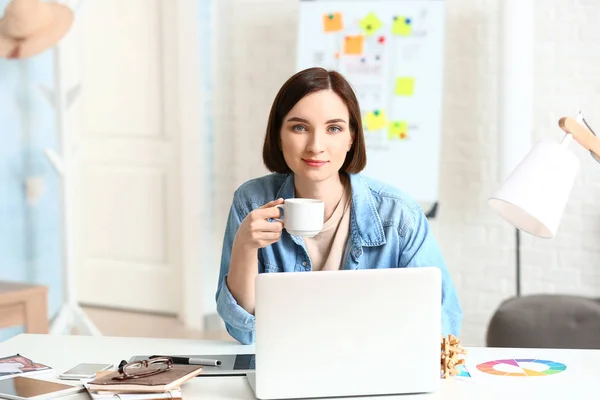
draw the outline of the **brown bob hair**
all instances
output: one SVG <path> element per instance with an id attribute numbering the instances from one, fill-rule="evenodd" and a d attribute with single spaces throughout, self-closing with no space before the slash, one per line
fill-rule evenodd
<path id="1" fill-rule="evenodd" d="M 349 123 L 350 131 L 353 137 L 353 143 L 350 150 L 347 154 L 341 169 L 348 173 L 359 173 L 366 167 L 366 149 L 359 105 L 355 93 L 345 78 L 340 73 L 317 67 L 306 69 L 295 74 L 285 82 L 275 97 L 269 116 L 263 148 L 263 161 L 265 165 L 271 172 L 282 173 L 288 173 L 292 172 L 285 161 L 280 143 L 280 138 L 283 119 L 294 106 L 298 102 L 307 95 L 322 90 L 332 90 L 343 100 L 349 111 Z"/>

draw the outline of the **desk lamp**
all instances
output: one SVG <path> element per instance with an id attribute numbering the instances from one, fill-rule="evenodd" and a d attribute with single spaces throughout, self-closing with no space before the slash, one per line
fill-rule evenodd
<path id="1" fill-rule="evenodd" d="M 558 125 L 565 133 L 561 141 L 542 140 L 537 143 L 511 173 L 501 187 L 489 200 L 489 206 L 505 220 L 520 230 L 541 238 L 551 238 L 555 236 L 579 168 L 579 158 L 568 149 L 573 139 L 588 151 L 595 160 L 600 162 L 600 141 L 580 112 L 574 117 L 564 117 L 560 119 Z"/>

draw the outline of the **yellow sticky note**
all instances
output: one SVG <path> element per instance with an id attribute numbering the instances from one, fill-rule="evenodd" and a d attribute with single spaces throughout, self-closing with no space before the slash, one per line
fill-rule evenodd
<path id="1" fill-rule="evenodd" d="M 389 124 L 388 135 L 388 139 L 398 139 L 405 140 L 408 136 L 408 127 L 406 121 L 394 121 Z"/>
<path id="2" fill-rule="evenodd" d="M 368 37 L 372 35 L 381 28 L 382 24 L 381 20 L 372 12 L 365 17 L 361 20 L 359 25 L 363 30 Z"/>
<path id="3" fill-rule="evenodd" d="M 366 114 L 366 125 L 368 131 L 376 131 L 381 129 L 385 127 L 387 123 L 386 114 L 385 116 L 385 111 L 381 110 L 375 110 Z"/>
<path id="4" fill-rule="evenodd" d="M 364 44 L 364 35 L 354 35 L 352 36 L 346 36 L 344 44 L 344 53 L 350 55 L 359 55 L 363 54 Z"/>
<path id="5" fill-rule="evenodd" d="M 323 27 L 325 32 L 335 32 L 343 30 L 343 25 L 342 14 L 339 12 L 332 13 L 323 15 Z"/>
<path id="6" fill-rule="evenodd" d="M 409 77 L 398 77 L 396 81 L 395 90 L 395 95 L 400 96 L 412 96 L 414 89 L 415 78 Z"/>
<path id="7" fill-rule="evenodd" d="M 392 32 L 394 35 L 405 36 L 409 36 L 411 33 L 412 23 L 411 19 L 403 16 L 396 16 L 393 23 L 392 28 Z"/>

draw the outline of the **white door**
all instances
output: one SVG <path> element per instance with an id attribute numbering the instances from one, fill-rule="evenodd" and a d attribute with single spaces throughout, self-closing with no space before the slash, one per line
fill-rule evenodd
<path id="1" fill-rule="evenodd" d="M 196 217 L 191 209 L 183 207 L 186 178 L 181 162 L 184 124 L 180 120 L 181 85 L 178 80 L 177 19 L 181 1 L 168 0 L 86 0 L 78 13 L 72 41 L 81 89 L 80 95 L 72 108 L 72 127 L 79 149 L 77 173 L 74 184 L 76 211 L 74 215 L 75 252 L 78 300 L 83 304 L 175 314 L 182 314 L 186 287 L 183 283 L 185 254 L 184 243 L 192 241 L 185 237 L 185 221 Z M 184 132 L 189 136 L 199 132 Z M 200 185 L 192 180 L 188 185 Z"/>

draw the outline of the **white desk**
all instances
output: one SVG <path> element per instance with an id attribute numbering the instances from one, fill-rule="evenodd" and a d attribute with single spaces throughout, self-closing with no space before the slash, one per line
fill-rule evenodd
<path id="1" fill-rule="evenodd" d="M 498 399 L 506 400 L 529 399 L 600 399 L 600 350 L 560 350 L 526 349 L 469 348 L 467 366 L 474 378 L 442 380 L 441 390 L 433 394 L 379 397 L 385 399 L 399 398 L 405 400 L 424 399 Z M 105 362 L 117 364 L 123 359 L 127 360 L 134 355 L 165 354 L 223 354 L 254 353 L 254 346 L 245 346 L 230 342 L 160 339 L 72 336 L 58 336 L 22 334 L 0 343 L 0 357 L 18 353 L 52 367 L 59 373 L 81 362 Z M 250 400 L 254 397 L 245 377 L 197 377 L 182 386 L 184 400 L 211 400 L 215 399 Z M 503 377 L 484 374 L 477 370 L 476 365 L 492 359 L 531 358 L 558 361 L 567 365 L 567 370 L 559 374 L 536 377 Z M 88 396 L 84 393 L 63 398 L 67 400 L 88 400 Z M 52 379 L 52 375 L 38 375 L 46 379 Z"/>

